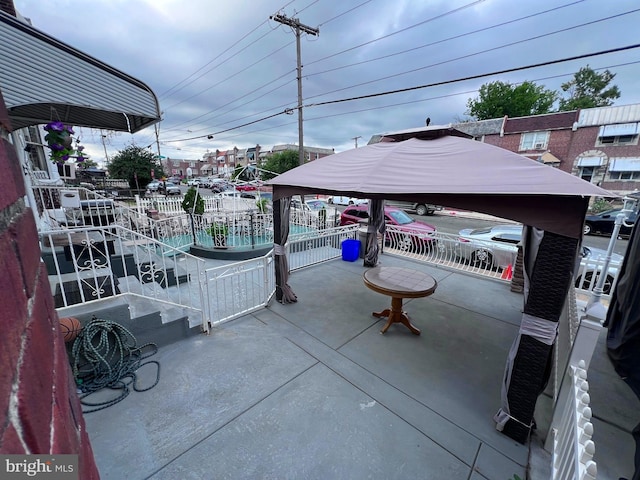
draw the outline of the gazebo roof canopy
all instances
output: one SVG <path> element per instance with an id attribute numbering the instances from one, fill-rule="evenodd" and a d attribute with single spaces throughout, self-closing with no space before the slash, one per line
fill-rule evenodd
<path id="1" fill-rule="evenodd" d="M 17 129 L 58 120 L 70 125 L 131 132 L 136 132 L 161 120 L 157 98 L 150 88 L 143 83 L 108 65 L 36 29 L 15 17 L 0 11 L 0 86 L 13 128 Z"/>
<path id="2" fill-rule="evenodd" d="M 412 138 L 402 141 L 384 141 L 322 158 L 288 171 L 269 181 L 274 188 L 274 199 L 299 194 L 323 193 L 328 194 L 343 194 L 362 198 L 418 201 L 486 213 L 513 220 L 574 238 L 580 238 L 589 196 L 616 197 L 616 195 L 574 176 L 504 149 L 451 134 L 456 131 L 448 127 L 428 127 L 433 139 L 423 140 Z"/>

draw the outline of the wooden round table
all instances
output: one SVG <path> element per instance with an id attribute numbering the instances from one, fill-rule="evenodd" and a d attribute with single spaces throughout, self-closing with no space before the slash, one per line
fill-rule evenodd
<path id="1" fill-rule="evenodd" d="M 393 323 L 403 323 L 413 334 L 420 335 L 420 330 L 412 325 L 407 314 L 402 308 L 403 298 L 417 298 L 430 296 L 436 289 L 437 285 L 436 280 L 426 273 L 411 269 L 396 267 L 381 267 L 370 268 L 363 275 L 365 285 L 373 291 L 392 297 L 391 308 L 371 314 L 377 318 L 388 317 L 387 322 L 379 333 L 384 334 Z"/>

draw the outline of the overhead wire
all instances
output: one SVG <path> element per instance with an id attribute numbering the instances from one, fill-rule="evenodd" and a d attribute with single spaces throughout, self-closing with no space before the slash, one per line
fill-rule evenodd
<path id="1" fill-rule="evenodd" d="M 486 53 L 506 48 L 523 43 L 576 29 L 582 27 L 591 25 L 608 20 L 640 11 L 640 9 L 635 9 L 630 11 L 577 25 L 542 34 L 512 42 L 487 49 L 475 52 L 423 66 L 398 73 L 363 82 L 331 91 L 307 97 L 307 99 L 315 98 L 366 85 L 412 73 L 449 63 Z"/>
<path id="2" fill-rule="evenodd" d="M 615 48 L 553 60 L 517 67 L 490 72 L 437 82 L 399 89 L 390 90 L 371 94 L 308 104 L 303 105 L 302 108 L 307 108 L 340 103 L 344 103 L 352 101 L 384 96 L 428 88 L 456 83 L 525 70 L 593 57 L 625 51 L 633 49 L 639 48 L 640 44 L 627 45 L 629 46 Z M 208 134 L 194 137 L 177 140 L 172 140 L 172 142 L 187 141 L 218 135 L 254 124 L 288 113 L 287 111 L 282 111 L 262 118 L 220 131 L 212 132 Z"/>
<path id="3" fill-rule="evenodd" d="M 586 1 L 584 0 L 578 0 L 573 2 L 549 9 L 507 21 L 494 24 L 490 26 L 445 38 L 398 52 L 393 53 L 341 66 L 318 72 L 310 73 L 305 73 L 305 78 L 309 78 L 315 76 L 347 68 L 377 61 L 389 58 L 443 43 L 486 31 L 528 19 L 565 8 Z M 308 66 L 319 61 L 319 60 L 305 64 Z M 352 49 L 344 50 L 344 54 Z"/>
<path id="4" fill-rule="evenodd" d="M 283 77 L 297 71 L 293 69 L 253 90 L 220 106 L 215 109 L 198 116 L 189 120 L 184 121 L 169 129 L 169 131 L 181 126 L 202 118 L 211 115 L 222 108 L 242 99 L 270 85 Z M 238 75 L 238 74 L 246 72 L 246 68 L 231 75 L 225 79 L 188 98 L 174 104 L 166 108 L 168 109 L 178 105 L 205 92 Z M 367 0 L 325 21 L 320 25 L 325 25 L 351 12 L 372 1 L 373 0 Z M 268 58 L 284 48 L 294 43 L 293 41 L 283 46 L 279 49 L 264 57 L 257 62 L 252 62 L 252 67 L 258 63 Z M 288 82 L 266 93 L 270 93 L 284 86 L 291 82 Z M 299 13 L 305 10 L 317 2 L 317 0 L 302 9 Z M 264 94 L 254 100 L 261 98 L 267 94 Z M 221 114 L 222 115 L 230 112 L 228 111 Z M 235 107 L 237 108 L 247 103 Z M 295 80 L 294 77 L 291 81 Z"/>
<path id="5" fill-rule="evenodd" d="M 504 25 L 504 24 L 511 23 L 536 16 L 556 10 L 564 7 L 571 6 L 582 2 L 586 0 L 578 0 L 565 5 L 526 16 L 519 19 L 514 20 L 482 29 L 478 31 L 484 31 L 499 27 Z M 473 6 L 480 2 L 476 1 L 477 2 L 472 2 L 456 9 L 446 12 L 442 14 L 423 21 L 419 22 L 399 31 L 394 33 L 399 33 L 416 27 L 438 18 L 442 17 L 469 7 Z M 354 49 L 388 37 L 393 34 L 389 34 L 384 36 L 377 38 L 359 45 L 326 57 L 307 63 L 307 65 L 311 64 L 316 63 L 324 59 L 330 58 L 339 54 L 348 52 Z M 172 128 L 172 129 L 185 124 L 190 124 L 194 121 L 208 116 L 212 114 L 220 109 L 220 107 L 211 111 L 207 112 L 199 116 L 189 120 L 182 122 L 176 126 Z M 351 88 L 369 83 L 373 83 L 376 81 L 381 81 L 379 80 L 375 80 L 368 82 L 366 82 L 341 89 L 331 91 L 309 97 L 307 98 L 317 98 L 321 96 L 327 95 Z M 225 106 L 229 105 L 242 98 L 244 98 L 254 92 L 264 87 L 262 86 L 252 92 L 248 93 L 239 98 L 226 103 Z M 343 13 L 328 20 L 324 22 L 325 24 L 338 18 L 347 12 L 343 12 Z M 475 32 L 470 32 L 450 38 L 458 38 L 478 32 L 473 31 Z M 273 108 L 279 108 L 283 106 L 291 104 L 295 102 L 288 102 L 287 104 L 274 107 L 268 110 L 273 110 Z M 369 2 L 364 2 L 355 7 L 348 11 L 352 11 L 357 8 Z M 402 72 L 394 75 L 399 76 L 407 73 L 411 73 L 412 71 L 407 72 Z M 304 75 L 307 77 L 318 74 L 323 72 L 320 72 L 316 74 Z M 448 40 L 446 39 L 435 43 L 441 43 Z M 221 115 L 228 113 L 235 110 L 232 110 L 225 112 Z M 206 126 L 205 128 L 199 129 L 202 131 L 207 130 Z M 228 123 L 227 124 L 232 122 L 235 120 L 232 120 L 224 123 Z M 484 52 L 478 52 L 475 54 L 479 54 Z M 346 66 L 341 67 L 346 69 Z M 427 68 L 431 66 L 429 66 L 422 68 Z"/>
<path id="6" fill-rule="evenodd" d="M 267 19 L 255 27 L 250 31 L 224 50 L 211 60 L 181 81 L 158 96 L 161 98 L 163 97 L 168 98 L 178 91 L 202 77 L 205 74 L 210 72 L 213 68 L 217 68 L 219 64 L 196 78 L 192 81 L 187 83 L 178 89 L 175 89 L 212 63 L 239 44 L 246 38 L 247 38 L 265 24 L 269 24 Z M 282 7 L 282 10 L 297 0 L 291 0 Z M 174 93 L 168 94 L 173 91 Z"/>

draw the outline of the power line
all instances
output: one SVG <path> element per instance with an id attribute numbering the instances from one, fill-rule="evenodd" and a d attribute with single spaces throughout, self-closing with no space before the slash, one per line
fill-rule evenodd
<path id="1" fill-rule="evenodd" d="M 369 41 L 336 53 L 329 55 L 308 63 L 307 65 L 311 65 L 348 52 L 353 50 L 376 42 L 390 37 L 407 31 L 422 25 L 458 12 L 476 5 L 485 1 L 486 0 L 477 0 L 470 3 L 431 18 L 425 20 L 402 29 L 380 37 L 378 37 Z"/>
<path id="2" fill-rule="evenodd" d="M 309 107 L 333 104 L 388 95 L 426 88 L 482 78 L 529 69 L 561 63 L 613 53 L 634 49 L 640 47 L 640 43 L 627 46 L 597 52 L 569 57 L 561 59 L 544 62 L 518 67 L 465 77 L 457 79 L 438 82 L 405 88 L 342 99 L 320 102 L 304 105 L 304 107 Z"/>
<path id="3" fill-rule="evenodd" d="M 528 19 L 565 8 L 586 1 L 584 0 L 577 0 L 577 1 L 528 15 L 479 29 L 456 35 L 432 42 L 394 53 L 337 67 L 322 71 L 304 75 L 307 77 L 311 77 L 351 67 L 389 58 L 443 43 L 486 31 Z M 338 53 L 345 53 L 355 48 L 366 45 L 367 44 L 363 44 Z M 324 59 L 320 59 L 310 63 L 316 63 Z"/>
<path id="4" fill-rule="evenodd" d="M 415 48 L 423 48 L 427 46 L 433 45 L 475 33 L 481 32 L 511 23 L 512 23 L 526 19 L 539 15 L 577 4 L 582 2 L 585 0 L 579 0 L 577 1 L 554 8 L 533 14 L 513 20 L 470 32 L 452 37 Z M 202 118 L 211 115 L 225 106 L 233 103 L 259 90 L 285 76 L 285 74 L 270 82 L 236 99 L 226 103 L 226 104 L 211 111 L 205 113 L 187 121 L 183 121 L 169 130 L 173 130 L 181 126 Z M 399 33 L 423 24 L 437 18 L 448 15 L 461 9 L 459 8 L 445 13 L 441 15 L 422 21 L 407 28 L 395 33 Z M 333 71 L 338 69 L 345 68 L 362 63 L 366 63 L 388 57 L 389 56 L 381 57 L 380 58 L 340 67 L 323 72 L 319 72 L 305 75 L 305 77 L 309 77 Z M 312 62 L 312 63 L 316 63 L 324 59 L 338 55 L 340 53 L 345 53 L 353 49 L 390 36 L 390 34 L 382 37 L 379 37 L 371 41 L 332 55 Z M 341 89 L 328 92 L 310 97 L 311 98 L 315 98 L 351 88 L 369 83 L 373 83 L 382 79 L 366 82 Z M 353 8 L 348 11 L 341 14 L 323 23 L 327 23 L 369 2 L 365 2 Z M 390 78 L 394 76 L 399 76 L 411 72 L 402 72 L 386 78 Z M 232 110 L 222 113 L 221 115 L 235 111 L 239 106 L 238 106 Z M 466 8 L 475 4 L 473 3 L 465 5 L 461 8 Z M 289 104 L 281 104 L 280 106 L 274 107 L 277 108 L 286 106 Z M 397 53 L 399 54 L 414 50 L 416 49 L 411 49 L 406 51 Z M 434 65 L 432 65 L 421 68 L 428 68 Z M 255 99 L 256 100 L 263 97 L 263 95 Z M 242 106 L 250 102 L 246 102 L 240 106 Z M 485 53 L 483 52 L 477 52 L 476 54 Z M 222 82 L 219 82 L 215 85 L 219 85 Z M 228 121 L 226 123 L 230 123 L 233 121 Z M 205 128 L 199 130 L 207 130 Z M 455 60 L 457 59 L 448 60 L 451 61 Z M 500 48 L 499 46 L 494 48 Z M 458 59 L 462 58 L 466 57 L 460 57 Z"/>
<path id="5" fill-rule="evenodd" d="M 390 95 L 461 82 L 519 71 L 562 63 L 598 56 L 635 49 L 640 47 L 640 43 L 627 46 L 611 49 L 559 59 L 507 69 L 454 79 L 400 89 L 386 91 L 365 95 L 308 104 L 303 107 L 314 107 L 332 104 L 343 103 L 370 98 Z M 290 110 L 286 110 L 249 122 L 223 130 L 204 135 L 177 140 L 171 140 L 171 142 L 186 141 L 217 135 L 258 123 L 283 114 L 290 113 Z M 640 62 L 628 62 L 622 65 L 635 64 Z M 453 96 L 453 94 L 444 96 Z M 413 99 L 412 103 L 417 101 Z"/>
<path id="6" fill-rule="evenodd" d="M 445 60 L 439 62 L 402 72 L 361 83 L 327 92 L 309 97 L 309 99 L 319 97 L 353 88 L 362 86 L 408 74 L 460 60 L 468 58 L 485 53 L 498 50 L 512 46 L 564 32 L 615 18 L 640 11 L 640 9 L 636 9 L 624 13 L 569 27 L 543 34 L 512 42 L 476 52 Z"/>

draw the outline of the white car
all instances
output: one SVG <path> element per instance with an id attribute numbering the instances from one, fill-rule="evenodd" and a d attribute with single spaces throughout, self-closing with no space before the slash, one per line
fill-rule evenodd
<path id="1" fill-rule="evenodd" d="M 345 196 L 329 196 L 327 199 L 327 203 L 331 204 L 342 205 L 358 205 L 368 203 L 368 200 Z"/>
<path id="2" fill-rule="evenodd" d="M 456 254 L 464 261 L 484 269 L 505 268 L 509 265 L 515 265 L 518 244 L 521 242 L 523 229 L 522 225 L 514 225 L 510 224 L 481 227 L 477 229 L 464 229 L 459 232 L 458 243 L 456 247 Z M 582 246 L 580 254 L 581 258 L 579 269 L 575 274 L 575 287 L 587 290 L 593 288 L 602 269 L 602 264 L 607 252 L 604 250 L 593 247 Z M 622 255 L 613 253 L 603 287 L 603 294 L 610 294 L 614 282 L 623 259 Z"/>

